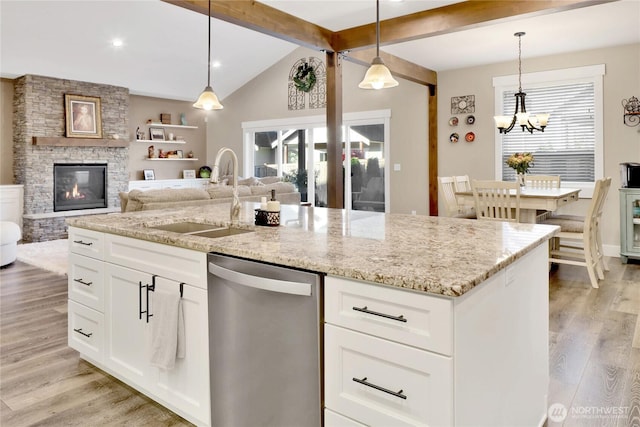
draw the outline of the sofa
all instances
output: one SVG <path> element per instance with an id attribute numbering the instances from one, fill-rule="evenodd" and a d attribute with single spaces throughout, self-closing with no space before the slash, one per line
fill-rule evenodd
<path id="1" fill-rule="evenodd" d="M 205 206 L 213 204 L 231 203 L 233 196 L 233 185 L 227 185 L 233 181 L 226 177 L 218 184 L 210 184 L 206 189 L 194 188 L 173 189 L 171 188 L 145 191 L 135 190 L 120 193 L 121 212 L 132 212 L 136 211 Z M 238 180 L 238 194 L 240 201 L 260 202 L 262 197 L 271 198 L 271 191 L 275 190 L 276 199 L 283 204 L 299 204 L 301 200 L 300 194 L 292 183 L 280 181 L 280 178 L 268 177 L 264 178 L 250 178 Z"/>

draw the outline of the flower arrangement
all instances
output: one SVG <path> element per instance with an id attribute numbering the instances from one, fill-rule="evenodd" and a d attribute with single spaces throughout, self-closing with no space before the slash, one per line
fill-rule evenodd
<path id="1" fill-rule="evenodd" d="M 517 152 L 508 157 L 506 164 L 515 170 L 519 174 L 523 174 L 528 172 L 529 167 L 534 166 L 534 157 L 531 152 L 523 153 L 517 153 Z"/>

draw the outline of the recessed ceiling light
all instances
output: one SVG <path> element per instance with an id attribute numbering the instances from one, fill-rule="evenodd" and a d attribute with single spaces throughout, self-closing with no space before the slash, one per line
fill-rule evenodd
<path id="1" fill-rule="evenodd" d="M 117 39 L 117 38 L 112 40 L 112 45 L 115 47 L 119 47 L 123 46 L 123 41 L 121 39 Z"/>

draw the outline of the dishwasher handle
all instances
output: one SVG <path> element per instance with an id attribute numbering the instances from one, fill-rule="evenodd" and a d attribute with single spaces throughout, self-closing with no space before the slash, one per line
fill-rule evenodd
<path id="1" fill-rule="evenodd" d="M 209 273 L 239 285 L 275 292 L 304 296 L 312 296 L 312 285 L 308 283 L 286 281 L 266 278 L 243 273 L 225 268 L 210 262 L 209 263 Z"/>

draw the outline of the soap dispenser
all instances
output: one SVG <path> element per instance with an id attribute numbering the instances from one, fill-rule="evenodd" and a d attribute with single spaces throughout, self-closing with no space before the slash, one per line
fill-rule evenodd
<path id="1" fill-rule="evenodd" d="M 275 189 L 271 189 L 271 199 L 267 204 L 267 211 L 272 212 L 279 212 L 280 210 L 280 202 L 276 200 L 275 195 Z"/>

